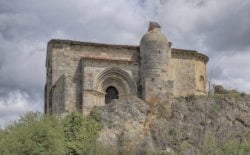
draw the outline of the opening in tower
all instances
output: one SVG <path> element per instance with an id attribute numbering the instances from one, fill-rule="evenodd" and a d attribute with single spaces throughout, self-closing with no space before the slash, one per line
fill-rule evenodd
<path id="1" fill-rule="evenodd" d="M 115 87 L 111 86 L 107 88 L 106 91 L 105 99 L 105 103 L 108 104 L 114 99 L 118 99 L 119 97 L 119 93 L 117 89 Z"/>

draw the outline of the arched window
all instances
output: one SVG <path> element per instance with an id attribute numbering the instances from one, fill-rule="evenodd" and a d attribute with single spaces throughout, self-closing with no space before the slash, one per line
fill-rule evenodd
<path id="1" fill-rule="evenodd" d="M 105 103 L 108 104 L 114 99 L 118 99 L 119 97 L 119 93 L 117 89 L 115 87 L 111 86 L 107 88 L 106 91 L 105 99 Z"/>
<path id="2" fill-rule="evenodd" d="M 199 81 L 199 88 L 201 91 L 205 91 L 205 81 L 204 76 L 200 76 Z"/>

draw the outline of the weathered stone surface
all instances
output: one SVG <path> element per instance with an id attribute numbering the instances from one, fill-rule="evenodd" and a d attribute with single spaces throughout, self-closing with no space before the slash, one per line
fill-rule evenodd
<path id="1" fill-rule="evenodd" d="M 61 113 L 61 111 L 64 111 L 65 101 L 64 83 L 65 78 L 63 77 L 65 76 L 63 76 L 58 79 L 58 80 L 55 84 L 52 90 L 51 91 L 52 99 L 51 103 L 52 103 L 54 104 L 50 105 L 52 110 L 53 109 L 54 109 L 53 113 Z"/>
<path id="2" fill-rule="evenodd" d="M 250 97 L 219 97 L 213 98 L 201 97 L 197 97 L 190 99 L 186 98 L 175 98 L 170 108 L 167 103 L 149 105 L 140 99 L 133 97 L 130 98 L 121 100 L 115 100 L 112 104 L 102 107 L 97 110 L 100 115 L 100 119 L 104 127 L 100 133 L 97 141 L 118 151 L 126 151 L 131 150 L 133 155 L 134 152 L 156 152 L 182 154 L 203 154 L 203 148 L 209 145 L 213 145 L 207 143 L 207 138 L 214 138 L 218 144 L 217 146 L 230 142 L 244 143 L 250 141 L 250 128 L 249 124 L 250 118 Z M 219 148 L 214 148 L 215 151 Z M 242 109 L 243 106 L 245 110 Z"/>

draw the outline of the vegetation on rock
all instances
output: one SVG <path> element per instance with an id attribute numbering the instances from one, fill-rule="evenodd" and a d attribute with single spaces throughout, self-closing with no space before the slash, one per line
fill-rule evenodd
<path id="1" fill-rule="evenodd" d="M 12 155 L 21 154 L 84 154 L 88 154 L 88 152 L 95 152 L 95 145 L 93 145 L 97 135 L 101 128 L 101 124 L 92 117 L 84 117 L 78 113 L 74 113 L 70 114 L 63 118 L 54 116 L 45 116 L 40 113 L 29 113 L 21 117 L 19 121 L 13 123 L 4 129 L 0 131 L 0 150 L 1 154 L 5 155 L 14 154 Z"/>
<path id="2" fill-rule="evenodd" d="M 192 96 L 175 98 L 172 104 L 164 103 L 156 104 L 149 106 L 143 101 L 137 98 L 136 97 L 122 100 L 118 100 L 105 107 L 99 108 L 101 121 L 104 127 L 99 134 L 98 141 L 105 143 L 109 146 L 113 146 L 113 148 L 118 148 L 118 151 L 127 152 L 130 154 L 142 153 L 157 154 L 199 154 L 215 155 L 228 154 L 250 154 L 250 96 L 226 96 L 221 96 L 202 97 Z"/>
<path id="3" fill-rule="evenodd" d="M 72 113 L 62 117 L 50 116 L 46 116 L 40 113 L 29 113 L 21 117 L 19 121 L 13 123 L 4 129 L 0 130 L 0 153 L 4 155 L 15 154 L 70 154 L 74 155 L 89 154 L 150 154 L 191 154 L 220 155 L 237 154 L 241 155 L 250 154 L 250 97 L 246 95 L 228 96 L 230 95 L 222 96 L 217 95 L 208 97 L 199 97 L 195 96 L 175 98 L 172 104 L 164 103 L 149 105 L 142 100 L 136 97 L 131 97 L 126 99 L 114 100 L 110 104 L 97 108 L 91 112 L 89 116 L 83 116 L 77 113 Z"/>

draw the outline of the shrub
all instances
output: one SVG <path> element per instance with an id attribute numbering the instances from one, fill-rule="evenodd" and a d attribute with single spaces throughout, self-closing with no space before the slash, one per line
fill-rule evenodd
<path id="1" fill-rule="evenodd" d="M 40 113 L 29 113 L 23 116 L 22 116 L 20 120 L 10 125 L 4 130 L 2 131 L 2 135 L 0 141 L 0 152 L 3 154 L 51 154 L 55 152 L 62 153 L 64 152 L 64 147 L 63 143 L 64 139 L 63 134 L 60 123 L 55 119 L 50 117 L 45 117 Z"/>
<path id="2" fill-rule="evenodd" d="M 90 117 L 81 117 L 83 116 L 77 113 L 71 113 L 73 114 L 69 115 L 65 118 L 64 126 L 65 140 L 65 146 L 67 154 L 88 154 L 95 144 L 95 140 L 98 133 L 101 128 L 101 125 L 93 118 L 89 116 Z"/>
<path id="3" fill-rule="evenodd" d="M 64 118 L 52 116 L 46 116 L 41 113 L 29 113 L 22 116 L 21 119 L 11 124 L 4 129 L 0 131 L 0 150 L 1 154 L 5 155 L 18 154 L 79 154 L 88 154 L 88 152 L 96 152 L 95 140 L 101 127 L 100 123 L 95 120 L 94 118 L 89 116 L 85 117 L 77 113 L 73 113 L 68 115 Z M 101 148 L 100 146 L 97 147 Z"/>
<path id="4" fill-rule="evenodd" d="M 205 135 L 204 143 L 203 144 L 201 149 L 201 153 L 207 155 L 227 155 L 240 154 L 238 155 L 249 154 L 250 152 L 250 143 L 246 141 L 247 142 L 241 142 L 231 139 L 233 140 L 228 140 L 222 143 L 220 142 L 219 141 L 215 136 L 211 135 Z M 249 134 L 248 132 L 247 134 Z"/>

